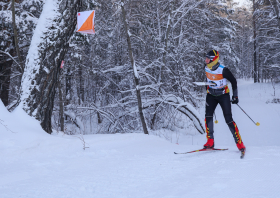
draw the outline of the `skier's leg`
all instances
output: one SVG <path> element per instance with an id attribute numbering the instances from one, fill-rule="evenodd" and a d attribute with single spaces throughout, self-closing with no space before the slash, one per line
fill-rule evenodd
<path id="1" fill-rule="evenodd" d="M 242 142 L 241 136 L 239 132 L 239 130 L 235 122 L 233 121 L 232 114 L 230 99 L 230 95 L 228 94 L 224 94 L 218 99 L 220 99 L 219 102 L 223 111 L 224 116 L 226 123 L 227 123 L 230 130 L 233 136 L 238 148 L 240 149 L 244 147 L 245 149 L 245 147 Z"/>
<path id="2" fill-rule="evenodd" d="M 206 99 L 206 108 L 205 106 L 206 111 L 205 116 L 205 120 L 206 134 L 207 140 L 212 139 L 214 139 L 214 134 L 213 136 L 214 131 L 213 120 L 213 114 L 217 106 L 218 102 L 215 96 L 210 95 L 212 94 L 207 94 Z"/>

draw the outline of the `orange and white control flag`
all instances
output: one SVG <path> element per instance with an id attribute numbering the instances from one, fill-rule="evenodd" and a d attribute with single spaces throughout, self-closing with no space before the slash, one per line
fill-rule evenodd
<path id="1" fill-rule="evenodd" d="M 95 10 L 90 10 L 92 11 L 88 11 L 78 12 L 77 15 L 77 32 L 85 33 L 90 34 L 94 34 L 95 32 L 94 26 L 95 24 L 94 20 L 95 16 Z"/>

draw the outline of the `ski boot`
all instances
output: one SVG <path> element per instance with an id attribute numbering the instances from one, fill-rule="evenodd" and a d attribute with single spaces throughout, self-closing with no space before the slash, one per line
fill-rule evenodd
<path id="1" fill-rule="evenodd" d="M 236 144 L 238 148 L 241 152 L 241 160 L 243 158 L 245 154 L 246 148 L 243 143 L 243 142 L 239 143 Z"/>
<path id="2" fill-rule="evenodd" d="M 206 143 L 205 145 L 204 143 L 204 149 L 213 149 L 214 147 L 214 139 L 208 139 Z"/>

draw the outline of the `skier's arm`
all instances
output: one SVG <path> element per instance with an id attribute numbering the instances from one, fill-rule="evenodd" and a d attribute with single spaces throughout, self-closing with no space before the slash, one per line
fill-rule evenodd
<path id="1" fill-rule="evenodd" d="M 237 83 L 236 79 L 228 68 L 225 67 L 223 70 L 223 77 L 230 81 L 231 85 L 232 85 L 233 95 L 234 97 L 238 97 L 238 94 Z"/>

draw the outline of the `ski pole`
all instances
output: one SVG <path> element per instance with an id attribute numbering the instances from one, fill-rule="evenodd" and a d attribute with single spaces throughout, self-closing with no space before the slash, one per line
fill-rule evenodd
<path id="1" fill-rule="evenodd" d="M 251 119 L 255 125 L 259 126 L 261 124 L 259 122 L 255 123 L 249 115 L 237 104 L 238 107 Z"/>
<path id="2" fill-rule="evenodd" d="M 215 124 L 219 123 L 218 122 L 217 118 L 216 120 L 216 115 L 214 111 L 215 120 Z"/>

